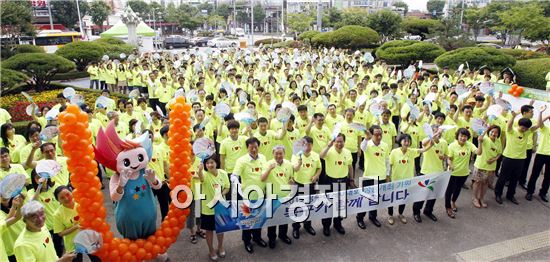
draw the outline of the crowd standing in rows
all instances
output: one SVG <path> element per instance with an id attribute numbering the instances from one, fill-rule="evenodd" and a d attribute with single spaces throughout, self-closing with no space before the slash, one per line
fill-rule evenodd
<path id="1" fill-rule="evenodd" d="M 512 84 L 515 77 L 509 72 L 494 74 L 489 68 L 452 70 L 444 68 L 434 73 L 415 66 L 400 70 L 363 53 L 344 50 L 308 49 L 208 50 L 188 50 L 181 54 L 133 54 L 121 61 L 107 58 L 102 62 L 89 64 L 90 88 L 102 89 L 102 95 L 94 105 L 80 105 L 89 115 L 89 128 L 94 137 L 112 121 L 119 138 L 131 140 L 148 131 L 154 143 L 152 156 L 148 165 L 161 183 L 153 188 L 162 217 L 166 216 L 170 202 L 169 176 L 168 111 L 176 96 L 185 96 L 192 107 L 193 141 L 206 137 L 215 143 L 217 153 L 204 159 L 196 157 L 191 168 L 193 189 L 199 189 L 207 198 L 199 202 L 200 215 L 194 216 L 194 206 L 187 223 L 191 243 L 197 244 L 197 237 L 206 238 L 210 260 L 224 258 L 223 234 L 217 234 L 217 247 L 213 243 L 215 229 L 214 210 L 206 205 L 220 188 L 225 195 L 239 182 L 244 189 L 251 186 L 265 187 L 266 182 L 272 184 L 278 197 L 288 195 L 282 188 L 293 183 L 313 195 L 317 184 L 330 185 L 333 191 L 354 187 L 385 183 L 448 170 L 452 172 L 444 200 L 447 217 L 455 218 L 458 212 L 457 199 L 471 176 L 473 193 L 472 206 L 486 209 L 490 204 L 486 196 L 489 187 L 494 189 L 496 203 L 502 204 L 504 198 L 517 205 L 516 188 L 518 184 L 527 190 L 525 199 L 533 200 L 539 174 L 544 173 L 543 182 L 538 194 L 542 201 L 548 202 L 550 167 L 550 128 L 542 107 L 534 116 L 533 100 L 518 111 L 510 110 L 501 93 L 492 90 L 492 82 Z M 10 261 L 33 261 L 42 258 L 66 259 L 74 249 L 72 239 L 80 229 L 67 164 L 57 136 L 45 140 L 41 135 L 44 129 L 57 126 L 56 117 L 46 117 L 49 111 L 62 112 L 70 101 L 60 92 L 55 106 L 32 110 L 33 119 L 22 134 L 16 134 L 8 113 L 0 109 L 1 138 L 0 143 L 0 179 L 11 173 L 27 174 L 27 187 L 24 194 L 11 199 L 2 197 L 0 224 L 4 253 Z M 287 225 L 267 228 L 268 243 L 262 239 L 262 229 L 242 230 L 242 238 L 246 251 L 253 253 L 253 242 L 262 247 L 275 248 L 278 237 L 284 244 L 292 244 Z M 62 171 L 52 179 L 41 179 L 34 168 L 41 159 L 56 160 Z M 434 199 L 413 203 L 412 208 L 414 221 L 422 222 L 421 212 L 435 222 Z M 322 233 L 330 237 L 332 225 L 338 234 L 346 234 L 340 217 L 322 219 Z M 301 224 L 309 235 L 317 235 L 311 221 L 292 224 L 292 237 L 299 240 Z M 98 177 L 111 178 L 111 196 L 119 183 L 120 176 L 100 166 Z M 293 154 L 293 144 L 301 139 L 307 144 L 302 154 Z M 368 219 L 379 228 L 381 224 L 376 210 L 369 212 Z M 406 224 L 405 205 L 399 205 L 397 220 Z M 355 215 L 358 227 L 364 230 L 366 212 Z M 394 209 L 389 207 L 387 221 L 392 226 L 395 222 Z M 113 99 L 113 91 L 128 94 L 129 99 Z M 52 241 L 46 245 L 36 239 L 49 235 Z M 532 161 L 532 173 L 527 172 Z M 258 199 L 253 193 L 248 199 Z"/>

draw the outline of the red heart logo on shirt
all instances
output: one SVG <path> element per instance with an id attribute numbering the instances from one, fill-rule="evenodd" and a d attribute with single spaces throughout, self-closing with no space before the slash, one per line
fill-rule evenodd
<path id="1" fill-rule="evenodd" d="M 386 134 L 389 132 L 385 130 L 383 131 L 385 135 Z"/>
<path id="2" fill-rule="evenodd" d="M 267 145 L 268 143 L 268 141 L 266 141 L 262 144 Z"/>
<path id="3" fill-rule="evenodd" d="M 144 185 L 146 184 L 142 185 L 142 189 L 145 190 L 146 189 L 146 185 Z"/>
<path id="4" fill-rule="evenodd" d="M 159 132 L 159 129 L 156 129 L 153 131 L 158 132 Z"/>
<path id="5" fill-rule="evenodd" d="M 380 153 L 379 152 L 375 152 L 375 156 L 378 156 L 376 157 L 380 156 Z"/>
<path id="6" fill-rule="evenodd" d="M 323 135 L 318 135 L 318 137 L 319 139 L 323 139 Z"/>
<path id="7" fill-rule="evenodd" d="M 44 201 L 47 203 L 48 203 L 52 200 L 50 198 L 46 198 Z"/>
<path id="8" fill-rule="evenodd" d="M 400 161 L 403 163 L 401 164 L 405 164 L 408 162 L 406 161 L 408 160 L 404 159 Z"/>
<path id="9" fill-rule="evenodd" d="M 348 133 L 352 134 L 353 132 L 353 130 L 351 129 L 347 131 L 349 132 Z"/>
<path id="10" fill-rule="evenodd" d="M 239 146 L 235 146 L 233 149 L 235 151 L 237 151 L 241 148 Z"/>
<path id="11" fill-rule="evenodd" d="M 192 176 L 195 175 L 195 171 L 191 171 L 190 173 Z"/>
<path id="12" fill-rule="evenodd" d="M 492 151 L 496 151 L 496 148 L 491 148 Z"/>
<path id="13" fill-rule="evenodd" d="M 466 155 L 466 152 L 460 152 L 461 155 L 464 156 Z"/>
<path id="14" fill-rule="evenodd" d="M 518 139 L 520 139 L 520 140 L 524 137 L 519 136 Z"/>
<path id="15" fill-rule="evenodd" d="M 470 129 L 470 127 L 468 126 L 466 126 L 466 129 Z"/>
<path id="16" fill-rule="evenodd" d="M 79 220 L 79 216 L 78 215 L 73 218 L 75 220 L 73 221 L 78 221 Z"/>
<path id="17" fill-rule="evenodd" d="M 151 162 L 156 162 L 157 159 L 155 158 L 150 159 L 153 161 Z"/>
<path id="18" fill-rule="evenodd" d="M 284 175 L 284 173 L 278 173 L 279 178 L 280 177 L 283 177 Z"/>
<path id="19" fill-rule="evenodd" d="M 439 154 L 439 150 L 435 150 L 436 154 Z"/>
<path id="20" fill-rule="evenodd" d="M 306 163 L 305 165 L 308 169 L 310 167 L 310 163 Z"/>
<path id="21" fill-rule="evenodd" d="M 50 240 L 49 241 L 49 237 L 48 237 L 45 239 L 45 243 L 48 244 Z"/>
<path id="22" fill-rule="evenodd" d="M 260 170 L 259 166 L 258 168 L 257 166 L 255 169 L 256 172 L 259 172 Z"/>
<path id="23" fill-rule="evenodd" d="M 413 131 L 412 134 L 415 135 L 416 135 L 416 132 Z"/>
<path id="24" fill-rule="evenodd" d="M 338 166 L 339 165 L 342 165 L 343 163 L 343 161 L 337 161 Z"/>

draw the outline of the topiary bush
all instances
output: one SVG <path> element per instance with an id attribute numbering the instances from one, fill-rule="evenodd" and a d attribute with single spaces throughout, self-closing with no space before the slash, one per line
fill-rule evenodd
<path id="1" fill-rule="evenodd" d="M 515 65 L 515 60 L 512 56 L 508 55 L 493 47 L 467 47 L 465 48 L 460 48 L 443 54 L 435 59 L 435 63 L 440 67 L 448 66 L 453 69 L 458 68 L 462 63 L 468 62 L 470 68 L 478 68 L 484 65 L 486 65 L 492 68 L 503 68 Z"/>
<path id="2" fill-rule="evenodd" d="M 385 61 L 390 64 L 399 64 L 404 65 L 408 64 L 412 61 L 422 60 L 425 62 L 432 62 L 437 57 L 444 53 L 446 51 L 438 45 L 426 42 L 410 40 L 396 40 L 385 43 L 376 50 L 376 57 Z"/>
<path id="3" fill-rule="evenodd" d="M 115 45 L 119 45 L 124 44 L 126 43 L 122 40 L 116 38 L 110 37 L 102 37 L 100 38 L 93 41 L 93 42 L 101 44 Z"/>
<path id="4" fill-rule="evenodd" d="M 280 42 L 275 44 L 274 43 L 272 47 L 275 48 L 299 48 L 303 47 L 303 42 L 299 41 L 289 40 L 288 41 Z"/>
<path id="5" fill-rule="evenodd" d="M 550 58 L 540 58 L 538 59 L 522 60 L 517 62 L 512 68 L 516 75 L 517 76 L 518 84 L 522 86 L 544 90 L 545 90 L 546 86 L 546 82 L 545 77 L 550 67 Z"/>
<path id="6" fill-rule="evenodd" d="M 55 54 L 37 53 L 25 53 L 21 54 L 18 54 L 2 62 L 2 67 L 6 69 L 16 70 L 17 71 L 22 72 L 29 76 L 31 85 L 35 90 L 40 91 L 47 87 L 55 74 L 68 72 L 75 69 L 75 64 L 71 61 Z"/>
<path id="7" fill-rule="evenodd" d="M 380 37 L 377 32 L 370 28 L 354 25 L 349 26 L 344 26 L 334 31 L 319 34 L 313 37 L 312 42 L 313 44 L 318 46 L 321 45 L 329 47 L 357 49 L 361 48 L 370 47 L 374 45 L 379 41 L 380 41 Z"/>
<path id="8" fill-rule="evenodd" d="M 283 39 L 275 38 L 268 38 L 264 39 L 258 40 L 254 42 L 254 46 L 259 46 L 261 44 L 265 45 L 269 45 L 281 42 L 283 42 Z"/>
<path id="9" fill-rule="evenodd" d="M 120 59 L 119 57 L 121 53 L 125 53 L 127 55 L 131 54 L 133 51 L 135 47 L 131 45 L 127 44 L 122 44 L 118 45 L 107 45 L 103 46 L 105 50 L 104 54 L 109 56 L 110 58 L 115 59 Z"/>
<path id="10" fill-rule="evenodd" d="M 80 41 L 67 44 L 62 47 L 54 53 L 76 63 L 77 70 L 83 71 L 88 64 L 92 62 L 98 62 L 105 53 L 105 49 L 100 43 L 84 41 Z"/>
<path id="11" fill-rule="evenodd" d="M 298 40 L 305 41 L 311 43 L 312 39 L 313 38 L 318 35 L 322 33 L 318 31 L 307 31 L 302 33 L 298 36 Z"/>
<path id="12" fill-rule="evenodd" d="M 0 94 L 3 94 L 13 88 L 24 83 L 28 78 L 25 74 L 14 70 L 2 68 L 0 68 Z"/>
<path id="13" fill-rule="evenodd" d="M 24 45 L 19 45 L 15 46 L 14 50 L 16 54 L 25 53 L 45 53 L 44 49 L 42 47 L 33 45 L 23 44 Z"/>
<path id="14" fill-rule="evenodd" d="M 413 17 L 410 17 L 403 20 L 401 24 L 403 31 L 404 31 L 412 35 L 420 35 L 424 40 L 427 36 L 443 29 L 443 25 L 440 20 L 430 19 L 421 19 Z"/>
<path id="15" fill-rule="evenodd" d="M 548 58 L 548 55 L 545 54 L 540 52 L 537 52 L 529 50 L 518 49 L 514 49 L 502 48 L 504 49 L 500 49 L 500 51 L 513 57 L 517 60 L 524 60 L 540 58 Z"/>

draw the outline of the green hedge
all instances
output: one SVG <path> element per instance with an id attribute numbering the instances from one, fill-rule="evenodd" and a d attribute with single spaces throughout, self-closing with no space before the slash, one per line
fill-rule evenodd
<path id="1" fill-rule="evenodd" d="M 102 37 L 100 38 L 93 41 L 93 42 L 102 44 L 117 45 L 125 44 L 126 43 L 122 40 L 116 38 L 110 37 Z"/>
<path id="2" fill-rule="evenodd" d="M 254 42 L 254 46 L 259 46 L 261 44 L 265 45 L 269 45 L 281 42 L 283 42 L 283 39 L 275 38 L 268 38 L 264 39 L 258 40 Z"/>
<path id="3" fill-rule="evenodd" d="M 438 45 L 426 42 L 410 40 L 396 40 L 385 43 L 376 50 L 376 57 L 385 61 L 390 64 L 398 64 L 405 65 L 413 61 L 423 60 L 423 62 L 432 62 L 437 57 L 446 51 Z"/>
<path id="4" fill-rule="evenodd" d="M 17 45 L 14 49 L 17 54 L 22 53 L 45 53 L 44 49 L 39 46 L 25 44 L 23 45 Z"/>
<path id="5" fill-rule="evenodd" d="M 85 71 L 69 71 L 71 72 L 64 73 L 60 73 L 55 75 L 52 79 L 53 80 L 61 81 L 66 80 L 70 80 L 74 79 L 85 78 L 89 76 L 89 74 Z"/>
<path id="6" fill-rule="evenodd" d="M 109 45 L 96 42 L 82 41 L 67 44 L 62 47 L 56 51 L 56 54 L 74 62 L 77 66 L 77 70 L 81 71 L 84 70 L 87 65 L 92 62 L 99 62 L 101 58 L 105 53 L 105 49 L 104 46 L 109 46 Z"/>
<path id="7" fill-rule="evenodd" d="M 0 93 L 4 94 L 4 93 L 9 91 L 11 89 L 24 83 L 29 78 L 23 73 L 19 72 L 15 70 L 0 68 Z"/>
<path id="8" fill-rule="evenodd" d="M 303 47 L 303 42 L 299 41 L 289 40 L 288 41 L 280 42 L 275 44 L 274 43 L 272 47 L 275 48 L 299 48 Z"/>
<path id="9" fill-rule="evenodd" d="M 505 48 L 507 49 L 500 49 L 500 51 L 513 57 L 517 60 L 524 60 L 540 58 L 548 58 L 548 55 L 545 54 L 540 52 L 530 51 L 532 50 L 513 49 L 509 49 Z"/>
<path id="10" fill-rule="evenodd" d="M 443 54 L 435 59 L 435 63 L 440 67 L 448 66 L 453 69 L 458 68 L 462 63 L 468 62 L 470 69 L 478 68 L 484 65 L 486 65 L 492 68 L 500 69 L 515 65 L 515 59 L 511 56 L 504 53 L 493 47 L 467 47 L 465 48 L 460 48 Z"/>
<path id="11" fill-rule="evenodd" d="M 303 41 L 310 42 L 311 44 L 312 39 L 316 36 L 322 33 L 318 31 L 307 31 L 302 33 L 298 36 L 298 39 Z"/>
<path id="12" fill-rule="evenodd" d="M 377 32 L 370 28 L 354 25 L 349 26 L 344 26 L 334 31 L 319 34 L 313 37 L 312 42 L 314 45 L 319 46 L 342 48 L 358 49 L 360 48 L 371 47 L 380 41 L 380 37 Z"/>
<path id="13" fill-rule="evenodd" d="M 516 75 L 517 76 L 518 84 L 522 86 L 539 89 L 545 90 L 546 86 L 546 82 L 545 77 L 550 67 L 550 58 L 540 58 L 538 59 L 522 60 L 517 62 L 512 68 Z"/>

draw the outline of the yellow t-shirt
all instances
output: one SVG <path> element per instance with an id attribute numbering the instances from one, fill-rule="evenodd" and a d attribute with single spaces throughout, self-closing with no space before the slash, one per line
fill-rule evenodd
<path id="1" fill-rule="evenodd" d="M 36 200 L 40 202 L 44 207 L 44 211 L 46 218 L 45 225 L 48 230 L 53 230 L 54 222 L 55 218 L 54 215 L 55 211 L 59 208 L 60 204 L 55 198 L 53 192 L 54 194 L 55 189 L 58 185 L 57 184 L 53 187 L 44 192 L 40 193 Z M 28 192 L 29 199 L 32 199 L 35 193 L 35 189 L 30 189 Z"/>
<path id="2" fill-rule="evenodd" d="M 448 144 L 446 140 L 440 138 L 438 143 L 434 142 L 433 146 L 428 150 L 423 153 L 420 173 L 426 175 L 444 171 L 443 161 L 438 157 L 447 155 Z"/>
<path id="3" fill-rule="evenodd" d="M 318 169 L 321 169 L 321 164 L 320 159 L 318 154 L 312 151 L 311 151 L 308 157 L 304 154 L 301 155 L 302 163 L 299 170 L 294 173 L 294 181 L 298 183 L 306 185 L 307 184 L 312 184 L 311 179 L 316 173 Z M 294 165 L 298 163 L 300 157 L 296 155 L 292 155 L 292 164 Z"/>
<path id="4" fill-rule="evenodd" d="M 550 127 L 547 126 L 543 124 L 539 130 L 537 153 L 537 154 L 546 155 L 550 155 Z"/>
<path id="5" fill-rule="evenodd" d="M 218 174 L 215 176 L 211 173 L 207 171 L 203 171 L 204 178 L 204 182 L 200 183 L 201 187 L 201 193 L 205 195 L 205 199 L 201 200 L 201 214 L 208 215 L 214 215 L 214 209 L 207 206 L 212 201 L 217 194 L 223 197 L 222 193 L 224 189 L 229 188 L 230 186 L 228 175 L 226 171 L 218 169 Z"/>
<path id="6" fill-rule="evenodd" d="M 344 134 L 346 139 L 345 140 L 345 148 L 349 150 L 352 153 L 357 153 L 358 151 L 358 146 L 359 140 L 362 135 L 361 132 L 355 129 L 350 126 L 350 123 L 344 122 L 341 127 L 340 133 Z"/>
<path id="7" fill-rule="evenodd" d="M 263 136 L 259 131 L 259 130 L 254 133 L 254 137 L 256 137 L 260 142 L 259 149 L 259 153 L 265 155 L 266 159 L 270 159 L 274 156 L 272 156 L 273 147 L 276 145 L 275 140 L 275 131 L 271 130 L 266 130 L 266 132 Z"/>
<path id="8" fill-rule="evenodd" d="M 0 181 L 6 176 L 9 174 L 23 174 L 27 175 L 27 182 L 30 183 L 30 176 L 23 167 L 22 165 L 18 164 L 10 164 L 10 168 L 7 170 L 2 169 L 4 168 L 0 168 Z"/>
<path id="9" fill-rule="evenodd" d="M 315 125 L 310 128 L 309 136 L 313 138 L 313 151 L 319 153 L 324 149 L 331 139 L 331 133 L 329 129 L 325 126 L 324 126 L 320 129 L 318 129 Z"/>
<path id="10" fill-rule="evenodd" d="M 6 250 L 2 239 L 0 239 L 0 260 L 1 262 L 5 262 L 8 261 L 8 258 Z M 2 236 L 5 232 L 7 228 L 7 226 L 5 222 L 5 219 L 1 219 L 0 222 L 0 233 Z"/>
<path id="11" fill-rule="evenodd" d="M 14 245 L 16 240 L 25 227 L 25 223 L 20 219 L 13 224 L 9 226 L 4 224 L 2 229 L 0 233 L 1 233 L 1 237 L 0 242 L 2 242 L 5 249 L 5 253 L 8 257 L 14 255 Z M 0 210 L 0 221 L 5 223 L 5 219 L 6 221 L 7 214 Z M 0 260 L 1 262 L 5 260 Z"/>
<path id="12" fill-rule="evenodd" d="M 224 168 L 228 173 L 232 173 L 237 161 L 241 156 L 245 155 L 247 151 L 245 142 L 247 138 L 244 136 L 239 136 L 236 141 L 230 138 L 232 137 L 228 137 L 221 141 L 220 146 L 220 154 L 225 156 L 225 162 Z"/>
<path id="13" fill-rule="evenodd" d="M 54 214 L 53 226 L 53 230 L 56 234 L 72 227 L 79 223 L 79 217 L 76 208 L 77 204 L 74 205 L 76 206 L 72 209 L 66 207 L 62 205 L 60 205 Z M 75 250 L 74 239 L 79 230 L 76 230 L 71 233 L 63 237 L 65 249 L 65 252 L 71 252 Z"/>
<path id="14" fill-rule="evenodd" d="M 27 143 L 26 139 L 21 135 L 20 135 L 15 134 L 12 140 L 9 140 L 9 146 L 5 145 L 1 139 L 0 140 L 0 147 L 6 147 L 9 149 L 10 153 L 11 162 L 14 163 L 20 163 L 19 154 L 19 149 L 26 145 Z"/>
<path id="15" fill-rule="evenodd" d="M 474 165 L 477 169 L 488 171 L 495 171 L 496 167 L 497 161 L 492 162 L 494 163 L 488 164 L 487 161 L 492 158 L 493 158 L 502 153 L 502 144 L 499 138 L 494 141 L 487 137 L 485 137 L 482 142 L 482 154 L 475 159 Z"/>
<path id="16" fill-rule="evenodd" d="M 248 154 L 246 154 L 237 159 L 233 173 L 241 178 L 242 190 L 244 195 L 248 187 L 255 186 L 262 190 L 266 189 L 265 188 L 265 183 L 261 180 L 261 176 L 263 172 L 267 167 L 266 165 L 267 161 L 264 155 L 258 154 L 258 158 L 254 159 Z M 257 191 L 250 191 L 249 196 L 243 196 L 244 199 L 248 199 L 255 200 L 259 197 Z"/>
<path id="17" fill-rule="evenodd" d="M 294 176 L 294 172 L 292 164 L 289 160 L 283 159 L 282 165 L 276 165 L 274 169 L 272 169 L 268 175 L 266 182 L 266 187 L 270 182 L 272 185 L 272 192 L 277 195 L 278 198 L 286 197 L 290 192 L 290 183 L 289 185 L 290 178 Z M 273 159 L 266 162 L 266 168 L 270 166 L 273 163 L 277 162 Z"/>
<path id="18" fill-rule="evenodd" d="M 469 176 L 469 164 L 471 153 L 476 151 L 477 149 L 475 145 L 468 141 L 462 146 L 459 145 L 458 141 L 453 141 L 448 147 L 448 157 L 452 159 L 453 170 L 451 176 Z"/>
<path id="19" fill-rule="evenodd" d="M 387 124 L 380 123 L 380 127 L 381 127 L 383 133 L 382 136 L 382 141 L 387 144 L 390 149 L 392 148 L 394 144 L 395 138 L 397 135 L 397 131 L 394 124 L 392 122 L 388 122 Z"/>
<path id="20" fill-rule="evenodd" d="M 156 177 L 161 181 L 167 180 L 166 179 L 164 167 L 164 162 L 167 161 L 166 156 L 169 154 L 164 150 L 166 149 L 162 144 L 158 143 L 159 144 L 153 144 L 153 153 L 151 158 L 147 166 L 151 169 L 154 170 Z"/>
<path id="21" fill-rule="evenodd" d="M 0 108 L 0 126 L 8 122 L 9 121 L 11 121 L 11 116 L 8 111 L 3 108 Z"/>
<path id="22" fill-rule="evenodd" d="M 30 232 L 25 228 L 17 239 L 14 246 L 15 254 L 17 261 L 33 262 L 36 261 L 57 261 L 58 258 L 55 251 L 52 238 L 46 227 L 42 227 L 41 231 L 37 232 Z"/>
<path id="23" fill-rule="evenodd" d="M 370 179 L 382 180 L 386 179 L 387 173 L 387 167 L 386 163 L 389 159 L 390 149 L 388 145 L 382 141 L 381 141 L 379 145 L 375 145 L 373 141 L 370 140 L 366 142 L 363 141 L 361 146 L 363 151 L 364 163 L 364 170 L 363 177 Z"/>
<path id="24" fill-rule="evenodd" d="M 396 148 L 391 151 L 390 156 L 391 173 L 391 177 L 392 181 L 396 181 L 400 180 L 413 178 L 415 174 L 415 166 L 414 159 L 420 156 L 420 150 L 416 148 L 408 148 L 404 154 L 401 148 Z"/>
<path id="25" fill-rule="evenodd" d="M 348 176 L 349 166 L 353 165 L 352 164 L 352 159 L 351 152 L 344 147 L 339 154 L 333 146 L 328 151 L 324 158 L 325 162 L 325 169 L 327 177 L 336 178 L 344 178 Z"/>
<path id="26" fill-rule="evenodd" d="M 503 152 L 503 156 L 513 159 L 526 159 L 527 142 L 529 135 L 532 132 L 529 130 L 522 133 L 517 129 L 519 128 L 513 127 L 511 132 L 507 132 L 506 140 L 506 144 Z"/>

